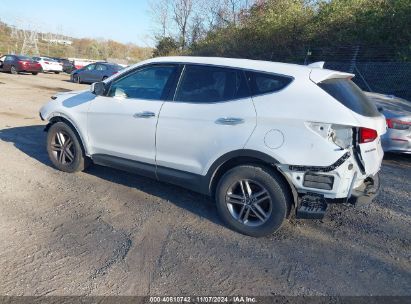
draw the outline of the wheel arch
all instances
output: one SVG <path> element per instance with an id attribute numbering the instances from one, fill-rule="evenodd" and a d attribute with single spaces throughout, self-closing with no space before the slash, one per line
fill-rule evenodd
<path id="1" fill-rule="evenodd" d="M 211 196 L 214 197 L 218 183 L 222 176 L 229 170 L 240 165 L 257 165 L 265 167 L 279 176 L 285 183 L 288 187 L 289 192 L 292 198 L 292 202 L 295 206 L 297 202 L 298 196 L 297 192 L 293 184 L 289 180 L 276 166 L 281 163 L 271 156 L 261 152 L 253 150 L 244 149 L 242 150 L 232 151 L 222 156 L 215 161 L 207 172 L 208 190 Z"/>
<path id="2" fill-rule="evenodd" d="M 53 125 L 58 122 L 62 122 L 67 124 L 74 132 L 76 135 L 81 147 L 84 154 L 88 156 L 89 154 L 89 150 L 85 144 L 84 145 L 85 142 L 83 137 L 81 133 L 73 122 L 67 117 L 60 115 L 56 115 L 49 119 L 49 123 L 46 126 L 44 131 L 46 131 L 47 132 L 49 128 Z"/>

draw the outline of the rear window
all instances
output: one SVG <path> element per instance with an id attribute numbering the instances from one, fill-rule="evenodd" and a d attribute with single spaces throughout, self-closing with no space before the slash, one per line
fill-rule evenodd
<path id="1" fill-rule="evenodd" d="M 345 106 L 355 112 L 361 115 L 371 117 L 376 117 L 381 116 L 377 108 L 373 102 L 367 97 L 359 87 L 355 84 L 351 80 L 342 78 L 338 78 L 334 79 L 329 79 L 317 84 L 321 88 Z"/>
<path id="2" fill-rule="evenodd" d="M 123 67 L 119 65 L 109 65 L 112 69 L 116 71 L 121 71 L 119 70 L 123 69 Z"/>
<path id="3" fill-rule="evenodd" d="M 292 82 L 293 78 L 285 76 L 278 75 L 266 73 L 252 72 L 247 72 L 247 76 L 249 80 L 253 96 L 276 92 L 281 90 L 287 86 Z"/>
<path id="4" fill-rule="evenodd" d="M 23 56 L 19 55 L 20 56 L 16 56 L 19 60 L 23 60 L 30 61 L 33 59 L 27 56 Z"/>

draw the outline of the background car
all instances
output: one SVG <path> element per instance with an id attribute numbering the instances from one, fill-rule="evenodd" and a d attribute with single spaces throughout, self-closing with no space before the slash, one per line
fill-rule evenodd
<path id="1" fill-rule="evenodd" d="M 72 71 L 76 69 L 74 65 L 74 62 L 70 60 L 65 58 L 51 57 L 49 57 L 57 61 L 62 64 L 63 70 L 63 72 L 70 74 Z"/>
<path id="2" fill-rule="evenodd" d="M 10 72 L 13 74 L 17 74 L 21 72 L 28 72 L 34 74 L 32 75 L 37 75 L 41 70 L 41 65 L 28 56 L 18 55 L 5 55 L 0 58 L 0 71 L 5 72 Z"/>
<path id="3" fill-rule="evenodd" d="M 99 62 L 97 63 L 93 63 L 88 65 L 83 68 L 76 70 L 71 73 L 71 81 L 79 83 L 91 83 L 105 80 L 107 78 L 119 72 L 123 67 L 119 65 L 105 62 Z"/>
<path id="4" fill-rule="evenodd" d="M 72 71 L 76 70 L 76 68 L 73 61 L 67 60 L 69 59 L 64 59 L 62 63 L 63 63 L 63 72 L 70 74 L 71 74 Z"/>
<path id="5" fill-rule="evenodd" d="M 382 136 L 382 143 L 384 151 L 389 152 L 411 153 L 411 102 L 394 96 L 366 92 L 366 94 L 371 100 L 375 102 L 380 112 L 386 117 L 387 125 L 387 133 Z"/>
<path id="6" fill-rule="evenodd" d="M 53 72 L 56 74 L 58 74 L 63 71 L 62 63 L 61 63 L 54 59 L 46 57 L 33 57 L 34 60 L 40 63 L 43 72 Z"/>

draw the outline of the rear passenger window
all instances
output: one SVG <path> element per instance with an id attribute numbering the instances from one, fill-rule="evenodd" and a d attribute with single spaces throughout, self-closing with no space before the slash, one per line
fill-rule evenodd
<path id="1" fill-rule="evenodd" d="M 186 65 L 182 78 L 176 93 L 175 100 L 185 102 L 201 103 L 225 101 L 242 98 L 250 96 L 244 73 L 243 71 L 237 70 L 235 69 L 195 65 Z"/>
<path id="2" fill-rule="evenodd" d="M 259 95 L 268 93 L 272 93 L 280 90 L 284 88 L 291 83 L 293 79 L 290 77 L 277 75 L 266 73 L 251 72 L 247 72 L 247 76 L 249 80 L 251 89 L 253 95 Z"/>

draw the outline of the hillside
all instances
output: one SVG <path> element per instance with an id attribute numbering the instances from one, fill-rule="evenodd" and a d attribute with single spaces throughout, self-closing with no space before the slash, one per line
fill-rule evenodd
<path id="1" fill-rule="evenodd" d="M 152 49 L 138 46 L 134 44 L 125 44 L 110 40 L 101 40 L 86 38 L 80 39 L 69 37 L 65 37 L 64 39 L 72 41 L 71 45 L 60 44 L 47 41 L 45 37 L 51 37 L 50 33 L 39 33 L 37 36 L 37 44 L 41 55 L 46 56 L 69 58 L 67 57 L 86 58 L 100 60 L 104 60 L 108 58 L 114 58 L 129 63 L 137 62 L 152 56 Z M 12 27 L 0 21 L 0 54 L 11 53 L 21 53 L 24 39 L 24 31 L 20 30 L 13 31 Z M 31 50 L 28 55 L 34 55 Z"/>

